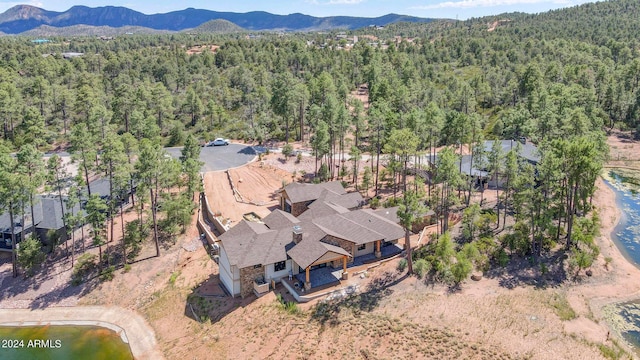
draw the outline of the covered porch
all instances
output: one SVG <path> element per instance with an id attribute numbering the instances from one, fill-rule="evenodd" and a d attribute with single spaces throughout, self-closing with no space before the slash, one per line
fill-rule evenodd
<path id="1" fill-rule="evenodd" d="M 309 291 L 313 287 L 324 286 L 338 281 L 342 278 L 348 277 L 347 268 L 347 263 L 351 255 L 343 249 L 337 246 L 317 241 L 302 241 L 287 252 L 295 264 L 299 267 L 300 273 L 296 274 L 296 281 L 291 284 L 303 291 Z M 293 281 L 293 273 L 288 280 Z"/>
<path id="2" fill-rule="evenodd" d="M 326 262 L 323 264 L 317 264 L 301 269 L 300 273 L 293 276 L 290 280 L 282 279 L 282 281 L 289 290 L 296 293 L 298 296 L 313 293 L 319 293 L 327 289 L 341 285 L 343 280 L 346 280 L 356 271 L 370 264 L 390 258 L 400 254 L 403 250 L 403 246 L 392 242 L 386 243 L 381 242 L 376 247 L 375 253 L 355 257 L 352 262 L 345 262 L 349 259 L 344 256 L 344 262 L 338 267 L 336 262 Z M 304 286 L 309 283 L 308 289 Z"/>

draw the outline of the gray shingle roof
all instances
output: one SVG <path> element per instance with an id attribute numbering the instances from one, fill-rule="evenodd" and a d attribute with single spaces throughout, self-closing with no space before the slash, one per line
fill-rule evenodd
<path id="1" fill-rule="evenodd" d="M 323 242 L 303 240 L 286 253 L 301 267 L 306 268 L 328 253 L 334 253 L 336 257 L 345 256 L 351 257 L 351 255 L 341 248 L 337 246 L 331 245 Z"/>
<path id="2" fill-rule="evenodd" d="M 538 163 L 541 159 L 537 147 L 529 142 L 523 144 L 515 140 L 499 140 L 504 155 L 512 149 L 516 149 L 520 145 L 520 149 L 518 156 L 533 163 Z M 472 164 L 471 155 L 463 155 L 458 163 L 456 163 L 456 167 L 460 168 L 462 174 L 463 174 L 481 177 L 485 177 L 490 176 L 488 172 L 478 167 L 478 161 L 474 160 Z M 492 150 L 494 142 L 493 140 L 488 140 L 483 143 L 484 151 L 483 162 L 486 164 L 488 160 L 488 155 Z"/>
<path id="3" fill-rule="evenodd" d="M 347 209 L 351 209 L 356 208 L 362 205 L 364 200 L 362 196 L 359 192 L 355 192 L 347 193 L 339 195 L 334 193 L 328 192 L 324 199 L 320 198 L 317 200 L 323 200 L 327 202 L 337 205 L 341 206 Z"/>
<path id="4" fill-rule="evenodd" d="M 271 230 L 275 230 L 285 228 L 290 229 L 296 224 L 301 221 L 289 213 L 283 211 L 277 208 L 264 218 L 262 220 Z"/>
<path id="5" fill-rule="evenodd" d="M 4 211 L 0 216 L 0 232 L 2 233 L 11 234 L 11 226 L 10 215 L 8 211 Z M 14 227 L 14 233 L 17 234 L 22 231 L 21 221 L 22 223 L 22 213 L 13 213 Z M 25 220 L 25 229 L 29 229 L 32 225 L 31 216 L 31 209 L 29 204 L 26 204 L 23 209 L 26 217 Z M 34 203 L 34 209 L 35 225 L 42 221 L 42 209 L 37 200 Z"/>
<path id="6" fill-rule="evenodd" d="M 400 220 L 397 215 L 398 207 L 396 206 L 397 207 L 383 208 L 375 210 L 368 209 L 367 211 L 373 211 L 376 215 L 394 223 L 395 224 L 399 224 Z"/>
<path id="7" fill-rule="evenodd" d="M 457 164 L 456 167 L 460 168 L 461 173 L 467 175 L 471 174 L 473 176 L 486 177 L 490 174 L 486 171 L 484 171 L 477 168 L 477 163 L 472 163 L 472 159 L 471 155 L 463 155 L 460 160 Z M 461 161 L 461 166 L 460 164 Z"/>
<path id="8" fill-rule="evenodd" d="M 339 195 L 347 193 L 339 181 L 333 181 L 319 184 L 308 184 L 292 183 L 285 186 L 284 190 L 292 203 L 297 203 L 315 200 L 319 198 L 323 191 L 327 190 Z"/>
<path id="9" fill-rule="evenodd" d="M 309 205 L 309 209 L 297 218 L 280 210 L 276 210 L 263 219 L 264 224 L 242 220 L 219 238 L 231 265 L 241 268 L 262 264 L 269 264 L 286 260 L 288 253 L 301 266 L 313 263 L 329 251 L 337 254 L 351 255 L 342 248 L 327 244 L 322 241 L 327 234 L 359 245 L 378 240 L 395 240 L 405 235 L 403 229 L 395 223 L 397 209 L 390 209 L 392 215 L 381 215 L 371 210 L 362 210 L 350 211 L 342 206 L 331 201 L 341 198 L 355 202 L 362 198 L 360 194 L 348 195 L 337 181 L 328 184 L 329 189 L 338 185 L 342 191 L 340 195 L 324 187 L 314 187 L 321 190 L 318 199 Z M 293 226 L 299 226 L 302 231 L 302 240 L 297 244 L 293 244 Z M 290 189 L 306 189 L 305 184 L 290 185 Z"/>
<path id="10" fill-rule="evenodd" d="M 63 214 L 58 196 L 52 195 L 39 195 L 34 198 L 34 207 L 35 227 L 39 229 L 51 230 L 58 230 L 64 228 Z M 9 213 L 5 212 L 0 215 L 0 232 L 10 233 L 10 228 Z M 26 204 L 24 208 L 26 219 L 26 229 L 32 226 L 30 205 Z M 14 214 L 14 223 L 20 223 L 22 220 L 22 214 Z M 76 204 L 73 210 L 75 215 L 81 211 L 79 204 Z M 68 211 L 65 201 L 67 197 L 63 195 L 63 200 L 64 212 Z M 17 234 L 22 230 L 19 225 L 15 230 Z"/>
<path id="11" fill-rule="evenodd" d="M 262 224 L 242 220 L 228 231 L 220 236 L 221 241 L 231 265 L 235 265 L 241 268 L 256 265 L 273 263 L 286 260 L 287 259 L 286 250 L 287 245 L 292 242 L 293 237 L 290 229 L 283 229 L 279 231 L 271 230 Z"/>
<path id="12" fill-rule="evenodd" d="M 375 241 L 384 239 L 385 236 L 365 226 L 345 217 L 342 214 L 340 215 L 326 217 L 314 220 L 314 223 L 329 235 L 352 242 L 359 245 Z"/>
<path id="13" fill-rule="evenodd" d="M 516 140 L 499 140 L 502 148 L 503 154 L 509 152 L 512 148 L 515 149 L 520 143 L 521 149 L 518 155 L 521 157 L 533 162 L 539 162 L 541 158 L 539 154 L 536 146 L 529 142 L 523 144 Z M 484 142 L 484 151 L 487 153 L 491 152 L 494 143 L 491 139 Z"/>
<path id="14" fill-rule="evenodd" d="M 326 216 L 349 212 L 349 210 L 339 205 L 324 202 L 316 201 L 314 203 L 310 204 L 308 209 L 297 217 L 302 221 L 309 222 Z"/>
<path id="15" fill-rule="evenodd" d="M 384 240 L 393 240 L 401 238 L 404 236 L 404 230 L 394 222 L 378 215 L 373 211 L 369 209 L 362 209 L 341 215 L 363 227 L 374 231 L 382 235 Z"/>

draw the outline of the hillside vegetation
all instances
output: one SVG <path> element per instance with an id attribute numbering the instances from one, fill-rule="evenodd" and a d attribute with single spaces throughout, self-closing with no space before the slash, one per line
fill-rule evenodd
<path id="1" fill-rule="evenodd" d="M 392 191 L 394 199 L 385 205 L 410 204 L 407 187 L 408 162 L 415 154 L 434 153 L 436 147 L 447 146 L 438 160 L 438 173 L 431 174 L 426 205 L 442 218 L 441 233 L 448 231 L 448 218 L 478 190 L 455 169 L 464 146 L 492 177 L 506 177 L 505 193 L 497 197 L 495 227 L 505 229 L 510 215 L 512 237 L 483 237 L 491 232 L 473 230 L 467 241 L 489 239 L 503 251 L 483 254 L 497 262 L 505 253 L 541 256 L 561 242 L 580 260 L 579 271 L 598 255 L 592 240 L 597 218 L 589 215 L 595 179 L 608 153 L 604 135 L 607 128 L 640 131 L 640 65 L 634 21 L 638 12 L 631 1 L 590 4 L 540 15 L 508 14 L 462 22 L 440 21 L 427 24 L 404 24 L 358 30 L 360 41 L 353 43 L 352 34 L 320 33 L 278 35 L 266 33 L 253 37 L 236 34 L 185 34 L 120 36 L 112 40 L 81 37 L 52 37 L 50 43 L 36 44 L 23 37 L 0 38 L 0 111 L 3 152 L 69 150 L 80 164 L 85 179 L 76 179 L 78 188 L 99 174 L 117 177 L 120 185 L 151 177 L 155 180 L 153 205 L 169 199 L 180 209 L 189 200 L 157 196 L 171 187 L 162 178 L 182 170 L 184 184 L 194 191 L 198 164 L 194 149 L 184 156 L 194 161 L 157 170 L 154 164 L 162 164 L 160 145 L 196 147 L 200 143 L 221 136 L 262 144 L 278 141 L 301 141 L 315 156 L 314 182 L 338 178 L 368 192 Z M 497 148 L 484 156 L 480 144 L 493 138 L 535 142 L 541 151 L 537 170 Z M 102 163 L 96 156 L 111 150 L 134 167 L 137 156 L 150 162 L 116 175 L 111 163 Z M 357 162 L 343 161 L 346 153 L 356 159 L 365 152 L 372 156 L 371 166 L 359 169 Z M 5 210 L 29 198 L 25 196 L 2 201 Z M 35 184 L 24 191 L 36 192 L 44 180 L 28 175 Z M 68 60 L 59 55 L 68 51 L 84 54 Z M 4 169 L 10 176 L 22 165 L 14 164 Z M 212 51 L 187 52 L 196 45 Z M 91 12 L 89 8 L 77 7 L 73 12 Z M 177 210 L 166 215 L 184 218 Z M 468 214 L 472 224 L 477 214 Z"/>
<path id="2" fill-rule="evenodd" d="M 20 34 L 43 25 L 58 27 L 65 27 L 78 25 L 120 27 L 127 26 L 137 26 L 160 30 L 178 31 L 194 28 L 202 24 L 215 19 L 226 20 L 244 28 L 254 31 L 301 31 L 341 29 L 353 29 L 371 25 L 383 26 L 391 23 L 403 21 L 408 22 L 428 22 L 432 20 L 404 15 L 389 14 L 375 18 L 368 18 L 349 16 L 315 17 L 298 13 L 286 15 L 278 15 L 260 11 L 256 11 L 245 13 L 221 12 L 192 8 L 166 13 L 148 15 L 124 7 L 114 6 L 97 7 L 93 8 L 85 6 L 74 6 L 63 12 L 48 11 L 34 6 L 26 5 L 17 5 L 0 14 L 0 30 L 12 34 Z"/>
<path id="3" fill-rule="evenodd" d="M 240 27 L 229 21 L 220 19 L 216 19 L 207 22 L 188 32 L 203 33 L 229 33 L 245 31 L 244 29 Z"/>

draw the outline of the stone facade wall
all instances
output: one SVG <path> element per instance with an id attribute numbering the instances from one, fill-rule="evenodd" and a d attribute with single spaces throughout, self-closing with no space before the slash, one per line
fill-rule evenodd
<path id="1" fill-rule="evenodd" d="M 243 298 L 249 295 L 253 292 L 253 283 L 255 279 L 259 277 L 264 276 L 265 272 L 264 269 L 264 265 L 257 268 L 251 266 L 244 268 L 240 269 L 240 294 L 242 298 Z"/>
<path id="2" fill-rule="evenodd" d="M 285 190 L 281 192 L 281 197 L 280 202 L 281 210 L 286 212 L 285 208 L 286 206 L 286 202 L 288 199 L 290 203 L 291 202 L 291 214 L 296 217 L 298 216 L 308 209 L 308 206 L 309 202 L 292 203 L 290 199 L 287 195 Z"/>
<path id="3" fill-rule="evenodd" d="M 347 261 L 349 262 L 353 262 L 353 258 L 355 257 L 355 252 L 356 248 L 355 243 L 329 235 L 327 235 L 325 239 L 321 240 L 329 244 L 341 247 L 343 249 L 353 256 Z"/>
<path id="4" fill-rule="evenodd" d="M 307 206 L 304 202 L 302 203 L 296 203 L 292 204 L 292 210 L 291 214 L 296 217 L 300 215 L 309 208 Z"/>

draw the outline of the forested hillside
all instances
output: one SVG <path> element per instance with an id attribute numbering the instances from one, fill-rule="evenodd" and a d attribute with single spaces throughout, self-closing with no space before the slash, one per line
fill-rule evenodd
<path id="1" fill-rule="evenodd" d="M 164 13 L 147 15 L 124 7 L 114 6 L 93 7 L 81 6 L 74 6 L 63 12 L 48 11 L 34 6 L 26 5 L 17 5 L 0 14 L 0 30 L 12 34 L 20 34 L 44 25 L 56 27 L 64 27 L 80 25 L 102 27 L 100 26 L 116 27 L 135 26 L 158 30 L 173 31 L 179 31 L 194 28 L 212 20 L 226 20 L 240 27 L 255 31 L 316 31 L 338 29 L 355 29 L 371 25 L 383 26 L 388 24 L 402 21 L 407 22 L 428 22 L 433 20 L 404 15 L 390 14 L 373 18 L 345 16 L 315 17 L 298 13 L 286 15 L 273 14 L 262 11 L 256 11 L 245 13 L 221 12 L 192 8 Z"/>
<path id="2" fill-rule="evenodd" d="M 113 176 L 106 164 L 96 159 L 96 152 L 107 154 L 115 137 L 127 152 L 129 162 L 139 148 L 138 178 L 155 182 L 149 202 L 155 206 L 163 178 L 153 163 L 163 160 L 158 147 L 182 145 L 192 133 L 200 142 L 221 136 L 257 143 L 298 140 L 310 145 L 319 163 L 319 179 L 341 177 L 334 154 L 369 152 L 373 155 L 430 152 L 438 145 L 473 146 L 485 139 L 528 139 L 543 149 L 541 178 L 534 191 L 531 183 L 512 183 L 504 203 L 519 215 L 526 235 L 541 241 L 543 233 L 567 232 L 570 245 L 573 216 L 587 209 L 596 174 L 607 153 L 603 129 L 615 126 L 639 131 L 640 91 L 640 62 L 637 43 L 637 1 L 617 1 L 587 5 L 538 15 L 511 14 L 462 22 L 445 21 L 426 24 L 399 24 L 383 29 L 359 29 L 360 39 L 352 48 L 334 34 L 240 35 L 191 35 L 123 36 L 109 41 L 91 38 L 51 38 L 52 42 L 38 45 L 23 37 L 0 38 L 0 113 L 3 152 L 18 151 L 31 144 L 41 151 L 68 149 L 89 172 Z M 397 131 L 408 127 L 417 138 L 414 149 L 398 150 L 403 141 Z M 189 55 L 186 50 L 195 45 L 220 45 L 215 51 Z M 488 166 L 496 174 L 503 172 L 501 157 L 497 152 Z M 469 186 L 441 176 L 435 180 L 455 189 Z M 350 95 L 356 88 L 368 94 L 368 107 Z M 192 165 L 183 169 L 190 190 L 195 189 Z M 450 202 L 443 197 L 433 208 L 448 215 Z M 378 158 L 373 174 L 376 191 L 379 187 Z M 63 52 L 79 52 L 85 55 L 65 60 Z M 528 190 L 527 197 L 509 199 L 509 195 Z M 386 171 L 398 177 L 401 171 L 392 164 Z M 129 183 L 130 172 L 117 181 L 123 186 Z M 542 199 L 556 204 L 541 209 Z M 542 243 L 529 248 L 539 252 Z M 152 163 L 139 164 L 145 158 Z"/>

